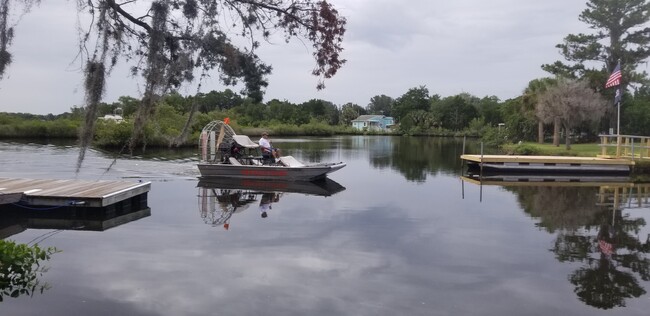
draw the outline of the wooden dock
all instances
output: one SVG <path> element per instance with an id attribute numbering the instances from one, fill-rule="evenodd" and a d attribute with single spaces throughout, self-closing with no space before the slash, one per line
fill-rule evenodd
<path id="1" fill-rule="evenodd" d="M 112 181 L 108 180 L 96 181 L 74 180 L 30 179 L 0 178 L 0 197 L 4 196 L 11 197 L 6 199 L 0 199 L 4 205 L 10 205 L 16 203 L 26 206 L 71 206 L 95 208 L 109 207 L 118 203 L 122 203 L 133 198 L 138 198 L 138 204 L 146 203 L 146 194 L 150 191 L 151 182 Z M 16 202 L 17 196 L 21 198 Z"/>
<path id="2" fill-rule="evenodd" d="M 634 164 L 633 160 L 621 158 L 583 157 L 555 156 L 530 156 L 508 155 L 488 155 L 464 154 L 460 158 L 468 164 L 469 169 L 505 172 L 557 172 L 580 173 L 629 173 Z"/>

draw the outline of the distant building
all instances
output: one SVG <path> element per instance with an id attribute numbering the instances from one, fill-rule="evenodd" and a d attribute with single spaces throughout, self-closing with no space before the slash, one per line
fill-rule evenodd
<path id="1" fill-rule="evenodd" d="M 114 110 L 114 114 L 108 114 L 103 117 L 100 117 L 100 119 L 107 121 L 113 121 L 119 123 L 124 122 L 123 115 L 122 117 L 123 112 L 122 108 L 117 108 Z"/>
<path id="2" fill-rule="evenodd" d="M 390 129 L 394 124 L 394 118 L 381 115 L 361 115 L 352 121 L 352 127 L 359 130 L 378 131 L 386 131 Z"/>

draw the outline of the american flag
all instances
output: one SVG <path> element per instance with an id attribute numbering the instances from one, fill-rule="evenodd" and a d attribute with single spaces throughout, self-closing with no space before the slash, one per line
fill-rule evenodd
<path id="1" fill-rule="evenodd" d="M 611 256 L 612 255 L 614 251 L 613 246 L 612 244 L 607 242 L 607 241 L 601 239 L 601 240 L 598 241 L 598 244 L 601 252 L 607 256 Z"/>
<path id="2" fill-rule="evenodd" d="M 616 68 L 615 66 L 614 70 L 609 77 L 605 85 L 605 88 L 607 88 L 620 85 L 620 81 L 622 76 L 620 68 L 620 62 L 618 62 Z"/>

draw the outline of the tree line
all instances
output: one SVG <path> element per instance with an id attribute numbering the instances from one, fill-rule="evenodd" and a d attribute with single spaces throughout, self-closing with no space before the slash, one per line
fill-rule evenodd
<path id="1" fill-rule="evenodd" d="M 208 19 L 205 26 L 213 33 L 195 32 L 191 22 L 223 7 L 239 13 L 244 6 L 253 18 L 267 11 L 278 13 L 281 21 L 252 19 L 241 15 L 245 37 L 252 38 L 251 27 L 256 26 L 264 30 L 283 29 L 288 37 L 301 36 L 314 43 L 314 56 L 319 66 L 314 74 L 322 78 L 330 78 L 345 61 L 339 58 L 346 21 L 325 1 L 308 1 L 303 5 L 278 1 L 271 8 L 244 1 L 202 3 L 174 1 L 172 5 L 154 1 L 151 7 L 152 15 L 139 20 L 125 3 L 91 1 L 81 7 L 97 17 L 99 46 L 89 57 L 86 68 L 86 105 L 71 110 L 70 117 L 84 116 L 82 139 L 85 148 L 89 137 L 105 139 L 103 125 L 95 126 L 98 117 L 120 107 L 133 123 L 130 145 L 134 146 L 144 134 L 146 143 L 186 144 L 205 120 L 228 116 L 241 127 L 271 127 L 281 133 L 296 133 L 301 126 L 308 126 L 311 133 L 356 132 L 348 127 L 353 119 L 364 114 L 377 114 L 395 117 L 397 124 L 393 132 L 408 135 L 474 135 L 496 144 L 508 141 L 531 140 L 543 141 L 550 135 L 558 146 L 563 133 L 567 147 L 573 136 L 588 139 L 611 128 L 617 119 L 613 103 L 615 89 L 604 89 L 604 83 L 616 65 L 621 65 L 622 78 L 617 87 L 623 92 L 621 108 L 621 133 L 647 135 L 649 123 L 648 76 L 637 67 L 650 57 L 650 28 L 646 27 L 650 17 L 650 3 L 646 0 L 630 0 L 610 1 L 590 0 L 578 18 L 593 30 L 592 34 L 569 34 L 556 47 L 567 62 L 559 61 L 541 66 L 551 76 L 530 81 L 519 97 L 503 101 L 493 96 L 477 97 L 466 93 L 444 97 L 430 92 L 426 86 L 413 87 L 400 96 L 376 95 L 365 106 L 351 103 L 337 105 L 325 100 L 315 99 L 299 104 L 278 100 L 262 101 L 265 77 L 271 70 L 253 54 L 238 51 L 219 30 L 218 20 Z M 140 99 L 125 96 L 110 105 L 101 101 L 107 66 L 114 66 L 125 39 L 134 36 L 138 44 L 126 51 L 128 56 L 146 56 L 137 71 L 145 75 L 147 90 Z M 228 90 L 182 96 L 175 92 L 182 82 L 192 82 L 194 69 L 204 70 L 220 69 L 226 84 L 235 84 L 240 77 L 246 85 L 241 94 Z M 11 59 L 6 49 L 11 37 L 7 38 L 0 52 L 8 57 L 3 60 L 1 76 Z M 11 128 L 2 127 L 0 135 L 11 133 Z M 125 133 L 119 127 L 109 133 Z M 303 9 L 315 15 L 301 15 Z M 0 34 L 10 34 L 13 30 L 7 29 Z"/>

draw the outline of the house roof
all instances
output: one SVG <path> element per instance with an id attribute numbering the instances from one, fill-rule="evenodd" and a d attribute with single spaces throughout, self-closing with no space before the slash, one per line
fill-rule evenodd
<path id="1" fill-rule="evenodd" d="M 378 120 L 384 118 L 384 116 L 382 115 L 360 115 L 360 116 L 353 120 L 354 121 L 363 121 Z"/>

